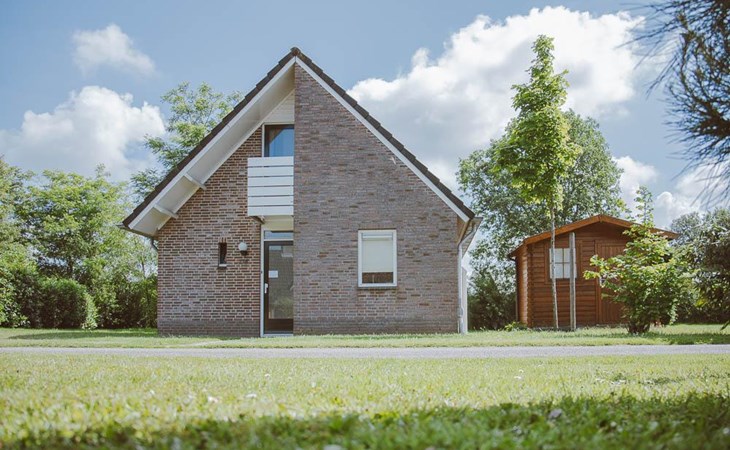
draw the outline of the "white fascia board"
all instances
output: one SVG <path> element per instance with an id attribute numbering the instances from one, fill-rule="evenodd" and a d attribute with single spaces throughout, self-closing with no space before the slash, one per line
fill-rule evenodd
<path id="1" fill-rule="evenodd" d="M 459 208 L 427 177 L 407 158 L 396 148 L 368 121 L 342 97 L 327 83 L 318 75 L 303 61 L 296 57 L 293 60 L 301 67 L 314 79 L 344 107 L 354 116 L 384 145 L 402 162 L 415 174 L 464 221 L 468 221 L 471 219 Z"/>
<path id="2" fill-rule="evenodd" d="M 188 173 L 185 173 L 184 176 L 185 178 L 200 189 L 201 189 L 205 190 L 206 188 L 204 184 L 200 181 L 195 178 Z"/>
<path id="3" fill-rule="evenodd" d="M 179 182 L 188 172 L 210 149 L 214 147 L 219 140 L 252 108 L 269 89 L 273 85 L 292 67 L 295 62 L 295 58 L 292 58 L 286 65 L 279 70 L 276 74 L 232 120 L 197 154 L 161 191 L 134 220 L 130 223 L 129 228 L 134 229 L 139 223 L 144 216 L 150 212 L 158 202 L 162 198 L 169 192 L 171 188 Z M 218 167 L 235 151 L 238 147 L 234 147 L 220 163 Z M 204 178 L 202 182 L 208 181 Z"/>
<path id="4" fill-rule="evenodd" d="M 478 231 L 480 226 L 483 218 L 478 216 L 470 220 L 467 224 L 467 229 L 466 233 L 463 237 L 459 243 L 458 247 L 462 254 L 460 258 L 460 261 L 467 252 L 472 242 Z"/>

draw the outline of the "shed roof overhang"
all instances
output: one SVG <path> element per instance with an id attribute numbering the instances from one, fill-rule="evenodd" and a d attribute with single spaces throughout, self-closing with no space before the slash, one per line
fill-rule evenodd
<path id="1" fill-rule="evenodd" d="M 628 229 L 636 223 L 630 221 L 602 214 L 600 214 L 585 219 L 570 223 L 560 227 L 556 228 L 555 233 L 556 237 L 596 223 L 604 223 L 626 229 Z M 522 247 L 551 238 L 551 230 L 528 237 L 524 239 L 520 245 L 507 255 L 512 259 Z M 657 228 L 654 228 L 653 231 L 662 235 L 669 239 L 676 239 L 679 235 L 670 231 Z"/>

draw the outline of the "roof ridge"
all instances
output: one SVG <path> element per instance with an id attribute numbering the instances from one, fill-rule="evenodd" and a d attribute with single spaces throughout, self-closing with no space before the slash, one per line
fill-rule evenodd
<path id="1" fill-rule="evenodd" d="M 213 138 L 225 128 L 228 124 L 292 58 L 297 58 L 307 65 L 340 96 L 366 120 L 398 151 L 409 161 L 430 181 L 461 211 L 470 219 L 475 217 L 475 213 L 470 209 L 446 186 L 398 140 L 386 129 L 365 109 L 317 65 L 314 61 L 301 51 L 298 47 L 294 46 L 243 98 L 179 163 L 168 172 L 165 176 L 143 200 L 122 222 L 123 226 L 128 228 L 130 224 L 154 199 L 185 167 L 196 155 L 202 151 Z"/>

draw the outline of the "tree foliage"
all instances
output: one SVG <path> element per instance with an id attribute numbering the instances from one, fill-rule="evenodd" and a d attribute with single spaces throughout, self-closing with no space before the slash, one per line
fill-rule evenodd
<path id="1" fill-rule="evenodd" d="M 18 205 L 18 215 L 23 224 L 22 233 L 24 238 L 32 248 L 41 271 L 47 275 L 73 279 L 80 282 L 94 277 L 95 265 L 117 255 L 118 243 L 126 236 L 115 226 L 124 214 L 123 204 L 119 201 L 123 196 L 122 186 L 108 181 L 101 166 L 94 177 L 89 178 L 76 174 L 57 171 L 44 171 L 42 182 L 28 186 L 26 199 Z"/>
<path id="2" fill-rule="evenodd" d="M 25 321 L 19 307 L 14 301 L 15 294 L 14 273 L 20 270 L 27 270 L 32 264 L 28 249 L 21 243 L 21 227 L 16 215 L 16 208 L 23 196 L 24 184 L 30 175 L 7 163 L 0 156 L 0 324 L 4 323 L 15 326 L 23 325 Z"/>
<path id="3" fill-rule="evenodd" d="M 525 237 L 542 232 L 550 228 L 549 214 L 545 204 L 528 203 L 522 197 L 511 181 L 511 175 L 505 170 L 499 170 L 495 156 L 496 148 L 504 144 L 509 134 L 509 127 L 504 137 L 492 142 L 488 148 L 476 151 L 460 162 L 459 175 L 460 188 L 470 196 L 472 209 L 483 218 L 482 227 L 484 232 L 471 254 L 476 273 L 488 272 L 495 282 L 500 292 L 506 295 L 514 293 L 514 264 L 507 256 Z M 563 202 L 556 214 L 556 225 L 561 226 L 597 214 L 621 215 L 625 208 L 620 198 L 619 182 L 621 171 L 612 159 L 607 143 L 594 119 L 582 117 L 572 111 L 564 113 L 569 126 L 570 139 L 583 149 L 576 163 L 562 180 Z"/>
<path id="4" fill-rule="evenodd" d="M 681 235 L 674 244 L 677 249 L 678 257 L 695 270 L 693 279 L 700 294 L 697 302 L 686 301 L 681 304 L 680 317 L 683 321 L 726 323 L 730 322 L 730 210 L 721 208 L 704 214 L 692 213 L 677 218 L 672 224 L 671 229 Z"/>
<path id="5" fill-rule="evenodd" d="M 584 272 L 586 279 L 599 279 L 604 289 L 602 291 L 604 296 L 624 305 L 624 316 L 630 333 L 645 333 L 653 323 L 670 324 L 676 319 L 677 306 L 682 300 L 693 296 L 691 273 L 675 255 L 675 251 L 670 245 L 667 238 L 654 231 L 651 211 L 650 196 L 645 189 L 639 191 L 636 199 L 639 211 L 644 220 L 634 225 L 624 233 L 630 238 L 623 253 L 607 259 L 594 255 L 591 259 L 591 265 L 595 266 L 597 270 Z"/>
<path id="6" fill-rule="evenodd" d="M 562 206 L 564 193 L 562 182 L 576 162 L 581 152 L 580 147 L 570 141 L 569 125 L 561 109 L 567 97 L 567 81 L 564 76 L 566 72 L 555 73 L 552 53 L 554 49 L 552 38 L 542 35 L 537 38 L 533 46 L 535 58 L 529 71 L 530 79 L 526 84 L 514 85 L 513 107 L 519 113 L 510 126 L 507 140 L 495 149 L 496 169 L 508 171 L 512 185 L 527 203 L 540 203 L 545 205 L 549 214 L 552 233 L 550 248 L 554 249 L 554 235 L 556 214 Z M 553 315 L 554 325 L 558 328 L 556 281 L 552 276 Z M 554 261 L 550 269 L 554 271 Z"/>
<path id="7" fill-rule="evenodd" d="M 499 329 L 516 320 L 515 313 L 515 296 L 500 290 L 492 275 L 484 270 L 473 274 L 468 295 L 468 325 L 470 330 L 494 330 Z"/>
<path id="8" fill-rule="evenodd" d="M 685 153 L 691 167 L 709 165 L 714 168 L 713 176 L 730 180 L 730 85 L 730 3 L 726 0 L 666 0 L 649 6 L 648 26 L 638 39 L 649 44 L 652 56 L 666 57 L 666 65 L 652 86 L 664 85 L 673 125 L 681 134 L 687 146 Z M 725 190 L 713 193 L 722 196 L 728 193 L 730 183 L 724 183 Z"/>
<path id="9" fill-rule="evenodd" d="M 132 175 L 132 186 L 138 197 L 145 197 L 164 177 L 172 169 L 232 110 L 233 106 L 241 100 L 242 96 L 238 91 L 228 95 L 214 91 L 208 84 L 203 83 L 196 89 L 191 88 L 189 83 L 185 82 L 164 94 L 161 99 L 163 103 L 169 105 L 171 114 L 166 126 L 168 133 L 166 137 L 147 137 L 146 145 L 156 158 L 159 167 L 145 170 Z"/>
<path id="10" fill-rule="evenodd" d="M 124 184 L 111 182 L 101 167 L 93 177 L 55 171 L 45 171 L 42 176 L 33 179 L 14 168 L 0 165 L 0 169 L 11 175 L 3 179 L 0 189 L 3 229 L 7 236 L 15 236 L 12 247 L 5 240 L 0 245 L 0 288 L 3 312 L 0 316 L 0 326 L 86 326 L 154 326 L 156 297 L 154 289 L 155 254 L 142 238 L 123 231 L 117 227 L 129 208 Z M 127 315 L 133 304 L 144 311 L 140 317 L 130 319 Z M 12 198 L 12 208 L 7 207 L 5 197 Z"/>

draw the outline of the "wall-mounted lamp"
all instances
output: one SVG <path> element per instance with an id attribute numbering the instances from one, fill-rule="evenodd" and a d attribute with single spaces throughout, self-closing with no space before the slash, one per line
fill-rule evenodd
<path id="1" fill-rule="evenodd" d="M 247 243 L 243 241 L 239 243 L 238 248 L 238 250 L 242 253 L 240 254 L 244 254 L 247 252 L 248 248 Z"/>

